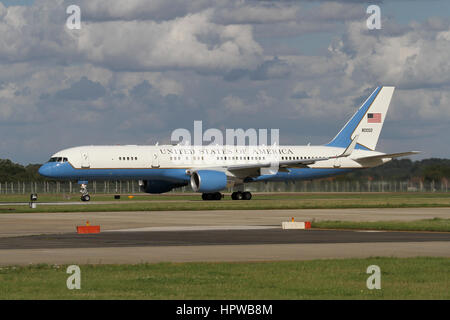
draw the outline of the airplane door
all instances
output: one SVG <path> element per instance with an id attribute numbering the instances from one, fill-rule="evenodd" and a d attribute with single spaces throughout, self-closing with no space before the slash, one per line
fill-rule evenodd
<path id="1" fill-rule="evenodd" d="M 81 167 L 84 168 L 90 168 L 90 164 L 89 155 L 87 151 L 82 151 L 81 154 Z"/>
<path id="2" fill-rule="evenodd" d="M 157 168 L 160 167 L 159 161 L 158 150 L 156 150 L 153 152 L 152 159 L 152 166 L 153 168 Z"/>

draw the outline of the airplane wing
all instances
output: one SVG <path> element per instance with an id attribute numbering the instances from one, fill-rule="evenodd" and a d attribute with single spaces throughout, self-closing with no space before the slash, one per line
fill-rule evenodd
<path id="1" fill-rule="evenodd" d="M 220 166 L 211 167 L 205 168 L 198 168 L 204 170 L 208 170 L 227 171 L 231 173 L 237 177 L 247 177 L 251 176 L 253 177 L 258 176 L 264 174 L 273 174 L 277 172 L 271 173 L 271 168 L 277 168 L 273 171 L 287 172 L 287 168 L 305 168 L 309 165 L 314 163 L 318 161 L 323 161 L 331 158 L 313 158 L 315 159 L 291 160 L 281 160 L 272 162 L 266 161 L 266 162 L 243 164 Z M 189 170 L 186 172 L 190 174 L 198 169 L 193 168 Z"/>
<path id="2" fill-rule="evenodd" d="M 272 162 L 256 163 L 248 164 L 230 165 L 223 168 L 238 177 L 253 177 L 265 174 L 274 174 L 278 171 L 283 172 L 287 172 L 287 168 L 305 168 L 309 165 L 314 163 L 320 161 L 328 160 L 330 158 L 318 158 L 314 159 L 294 160 L 281 160 L 277 162 Z"/>
<path id="3" fill-rule="evenodd" d="M 335 156 L 308 159 L 286 160 L 268 161 L 264 162 L 223 166 L 207 168 L 211 170 L 228 171 L 237 177 L 259 176 L 265 174 L 274 174 L 278 171 L 283 172 L 288 172 L 287 168 L 306 168 L 307 166 L 315 163 L 321 161 L 343 157 L 347 157 L 351 155 L 356 145 L 359 135 L 356 135 L 342 154 Z M 194 168 L 188 171 L 188 174 L 197 170 Z M 265 171 L 264 168 L 268 168 Z M 275 169 L 277 170 L 270 170 Z"/>
<path id="4" fill-rule="evenodd" d="M 241 170 L 245 170 L 253 168 L 265 168 L 273 166 L 278 164 L 282 172 L 284 168 L 304 168 L 319 161 L 323 161 L 342 157 L 346 157 L 350 156 L 355 148 L 359 135 L 356 135 L 353 139 L 349 145 L 342 154 L 335 156 L 316 158 L 311 159 L 293 160 L 280 160 L 276 162 L 271 162 L 256 164 L 255 163 L 251 164 L 247 164 L 231 166 L 226 166 L 229 171 Z"/>
<path id="5" fill-rule="evenodd" d="M 405 152 L 388 154 L 384 154 L 372 156 L 363 157 L 354 159 L 352 160 L 358 161 L 362 161 L 379 160 L 387 158 L 395 158 L 400 157 L 417 154 L 421 152 L 419 151 L 411 151 L 409 152 Z"/>

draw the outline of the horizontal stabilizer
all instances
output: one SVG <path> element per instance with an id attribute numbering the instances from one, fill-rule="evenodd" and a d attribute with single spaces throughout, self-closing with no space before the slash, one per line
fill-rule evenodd
<path id="1" fill-rule="evenodd" d="M 394 158 L 406 156 L 413 155 L 420 153 L 419 151 L 409 151 L 411 152 L 406 152 L 387 154 L 382 154 L 373 156 L 363 157 L 355 159 L 353 160 L 360 161 L 371 160 L 375 160 L 389 158 Z"/>

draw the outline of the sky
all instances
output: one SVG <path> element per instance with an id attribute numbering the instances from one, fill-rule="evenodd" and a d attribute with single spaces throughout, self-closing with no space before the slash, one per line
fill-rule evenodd
<path id="1" fill-rule="evenodd" d="M 418 150 L 423 152 L 411 159 L 436 157 L 450 158 L 448 135 L 450 125 L 450 1 L 365 1 L 271 0 L 127 0 L 0 0 L 0 157 L 24 164 L 45 162 L 56 151 L 70 147 L 84 145 L 169 143 L 172 131 L 179 128 L 193 129 L 194 120 L 203 120 L 203 129 L 280 129 L 280 144 L 324 144 L 331 140 L 375 88 L 380 85 L 397 87 L 376 150 L 387 152 Z M 381 11 L 381 30 L 368 30 L 366 22 L 369 16 L 365 11 L 370 4 L 377 4 Z M 74 4 L 81 8 L 81 30 L 67 29 L 67 7 Z"/>

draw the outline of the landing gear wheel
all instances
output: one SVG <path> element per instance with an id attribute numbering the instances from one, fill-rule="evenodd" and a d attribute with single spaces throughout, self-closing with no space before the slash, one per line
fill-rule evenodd
<path id="1" fill-rule="evenodd" d="M 242 195 L 242 199 L 245 200 L 250 200 L 252 198 L 252 194 L 249 192 L 243 192 Z"/>
<path id="2" fill-rule="evenodd" d="M 237 192 L 233 192 L 231 196 L 232 198 L 232 200 L 242 200 L 243 198 L 243 193 L 239 191 Z"/>
<path id="3" fill-rule="evenodd" d="M 221 200 L 222 198 L 222 194 L 220 192 L 217 192 L 213 193 L 203 193 L 202 196 L 202 200 Z"/>

